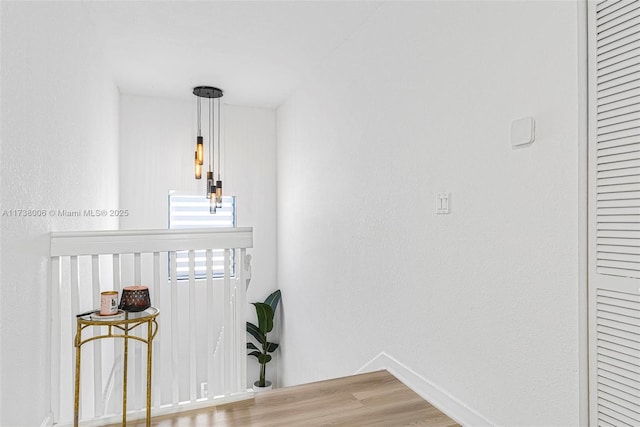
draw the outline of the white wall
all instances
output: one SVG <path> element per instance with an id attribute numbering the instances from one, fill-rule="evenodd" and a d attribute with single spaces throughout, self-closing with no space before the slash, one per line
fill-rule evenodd
<path id="1" fill-rule="evenodd" d="M 62 217 L 57 215 L 57 210 L 111 209 L 118 206 L 118 95 L 101 53 L 102 49 L 81 3 L 14 2 L 2 1 L 1 43 L 2 67 L 0 209 L 44 209 L 47 215 L 39 217 L 0 216 L 0 228 L 2 255 L 0 274 L 0 336 L 2 343 L 0 371 L 3 408 L 0 426 L 39 426 L 49 415 L 50 341 L 50 321 L 48 264 L 49 236 L 50 231 L 118 228 L 116 218 Z"/>
<path id="2" fill-rule="evenodd" d="M 197 131 L 196 124 L 196 97 L 193 102 L 122 94 L 120 106 L 120 208 L 129 210 L 130 215 L 121 219 L 120 226 L 124 229 L 168 228 L 168 191 L 173 190 L 205 195 L 206 171 L 201 180 L 194 180 L 193 161 Z M 246 295 L 249 301 L 261 301 L 276 288 L 276 111 L 271 109 L 230 106 L 222 104 L 222 177 L 224 194 L 236 196 L 237 222 L 238 227 L 251 226 L 254 231 L 254 248 L 248 252 L 252 254 L 252 280 Z M 202 131 L 207 144 L 208 140 L 207 104 L 203 103 Z M 249 361 L 249 380 L 257 378 L 257 364 L 252 357 Z M 254 316 L 252 306 L 247 306 L 247 312 Z M 275 373 L 276 362 L 269 366 Z"/>
<path id="3" fill-rule="evenodd" d="M 278 279 L 283 293 L 284 321 L 281 354 L 282 381 L 287 385 L 354 373 L 383 350 L 490 422 L 499 425 L 576 425 L 579 419 L 578 332 L 578 152 L 578 110 L 577 5 L 573 2 L 387 2 L 306 81 L 278 112 Z M 537 141 L 529 148 L 515 150 L 510 147 L 510 123 L 529 114 L 536 118 Z M 435 216 L 437 192 L 452 192 L 452 214 Z"/>

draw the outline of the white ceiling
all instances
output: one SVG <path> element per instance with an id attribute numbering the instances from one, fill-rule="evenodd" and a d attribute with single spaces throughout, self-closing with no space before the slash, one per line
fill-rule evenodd
<path id="1" fill-rule="evenodd" d="M 90 17 L 105 40 L 107 57 L 121 92 L 173 98 L 193 99 L 192 88 L 201 85 L 217 86 L 225 91 L 223 101 L 228 104 L 267 107 L 277 107 L 290 95 L 308 72 L 316 67 L 356 31 L 381 4 L 381 2 L 351 1 L 112 1 L 108 2 L 86 2 Z"/>

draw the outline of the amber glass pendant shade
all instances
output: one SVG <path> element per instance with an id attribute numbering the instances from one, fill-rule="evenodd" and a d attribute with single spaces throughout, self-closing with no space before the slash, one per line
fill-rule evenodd
<path id="1" fill-rule="evenodd" d="M 222 205 L 222 181 L 217 179 L 215 188 L 216 188 L 215 196 L 216 202 L 216 207 L 221 209 Z"/>
<path id="2" fill-rule="evenodd" d="M 210 199 L 209 197 L 210 203 L 210 213 L 215 215 L 216 211 L 216 200 L 215 196 L 216 192 L 216 188 L 215 185 L 211 185 L 209 193 L 210 193 Z"/>
<path id="3" fill-rule="evenodd" d="M 204 150 L 203 139 L 202 135 L 197 137 L 196 158 L 200 165 L 203 165 L 204 155 Z"/>
<path id="4" fill-rule="evenodd" d="M 207 174 L 207 194 L 206 196 L 207 198 L 211 198 L 211 189 L 212 187 L 215 188 L 213 178 L 213 173 L 212 171 L 208 171 Z"/>
<path id="5" fill-rule="evenodd" d="M 195 179 L 201 179 L 202 173 L 202 167 L 201 163 L 199 163 L 197 156 L 197 150 L 195 153 L 195 158 L 194 162 L 195 168 Z"/>

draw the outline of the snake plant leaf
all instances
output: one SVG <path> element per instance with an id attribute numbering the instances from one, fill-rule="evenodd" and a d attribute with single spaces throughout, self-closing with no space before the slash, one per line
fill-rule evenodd
<path id="1" fill-rule="evenodd" d="M 279 346 L 279 344 L 275 343 L 268 342 L 267 345 L 267 352 L 271 353 L 272 352 L 276 350 Z"/>
<path id="2" fill-rule="evenodd" d="M 254 343 L 248 342 L 247 342 L 247 349 L 255 350 L 259 350 L 260 349 L 253 344 Z"/>
<path id="3" fill-rule="evenodd" d="M 262 355 L 262 353 L 258 351 L 254 351 L 248 354 L 254 356 L 259 360 Z"/>
<path id="4" fill-rule="evenodd" d="M 258 327 L 261 333 L 265 335 L 273 330 L 273 323 L 274 313 L 270 305 L 263 303 L 252 303 L 255 307 L 258 320 Z"/>
<path id="5" fill-rule="evenodd" d="M 264 344 L 266 338 L 265 336 L 256 325 L 250 322 L 247 322 L 246 326 L 247 332 L 251 334 L 260 344 Z"/>
<path id="6" fill-rule="evenodd" d="M 260 364 L 265 364 L 271 361 L 272 358 L 273 357 L 267 354 L 261 354 L 258 356 L 258 360 Z"/>
<path id="7" fill-rule="evenodd" d="M 265 299 L 264 303 L 269 305 L 274 313 L 275 315 L 276 309 L 281 298 L 281 290 L 277 290 L 272 293 Z"/>

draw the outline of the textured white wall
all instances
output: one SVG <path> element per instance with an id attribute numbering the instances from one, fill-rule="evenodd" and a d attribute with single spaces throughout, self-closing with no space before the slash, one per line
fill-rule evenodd
<path id="1" fill-rule="evenodd" d="M 383 350 L 497 425 L 576 425 L 579 417 L 578 334 L 578 125 L 577 5 L 573 2 L 387 2 L 317 69 L 278 112 L 278 275 L 284 303 L 281 372 L 285 385 L 353 373 Z M 536 118 L 537 140 L 530 148 L 513 150 L 510 145 L 510 123 L 528 114 Z M 437 192 L 452 192 L 452 214 L 435 216 L 435 204 Z"/>
<path id="2" fill-rule="evenodd" d="M 3 407 L 0 426 L 38 426 L 49 414 L 50 343 L 48 338 L 50 324 L 48 258 L 50 231 L 117 228 L 118 224 L 115 218 L 63 217 L 49 214 L 49 210 L 108 209 L 118 207 L 118 93 L 110 77 L 101 54 L 101 43 L 90 26 L 82 3 L 3 2 L 1 27 L 2 93 L 1 108 L 2 124 L 1 137 L 2 151 L 0 180 L 1 186 L 0 209 L 43 209 L 48 213 L 43 217 L 19 217 L 2 215 L 0 225 L 2 255 L 0 273 L 0 317 L 2 348 L 0 371 Z"/>
<path id="3" fill-rule="evenodd" d="M 130 211 L 130 216 L 121 218 L 120 228 L 127 229 L 164 228 L 168 226 L 168 193 L 171 189 L 205 195 L 206 172 L 200 181 L 194 179 L 193 160 L 197 131 L 196 124 L 196 98 L 191 102 L 123 94 L 120 105 L 120 207 Z M 254 248 L 248 252 L 252 254 L 252 279 L 247 295 L 249 301 L 261 301 L 277 287 L 276 276 L 276 111 L 271 109 L 230 106 L 222 105 L 222 160 L 224 194 L 236 196 L 237 225 L 254 227 Z M 203 104 L 202 132 L 207 143 L 208 139 L 207 106 Z M 257 378 L 257 364 L 252 357 L 249 361 L 249 380 Z M 253 306 L 247 306 L 248 313 L 253 314 Z M 276 362 L 269 365 L 275 374 Z"/>

